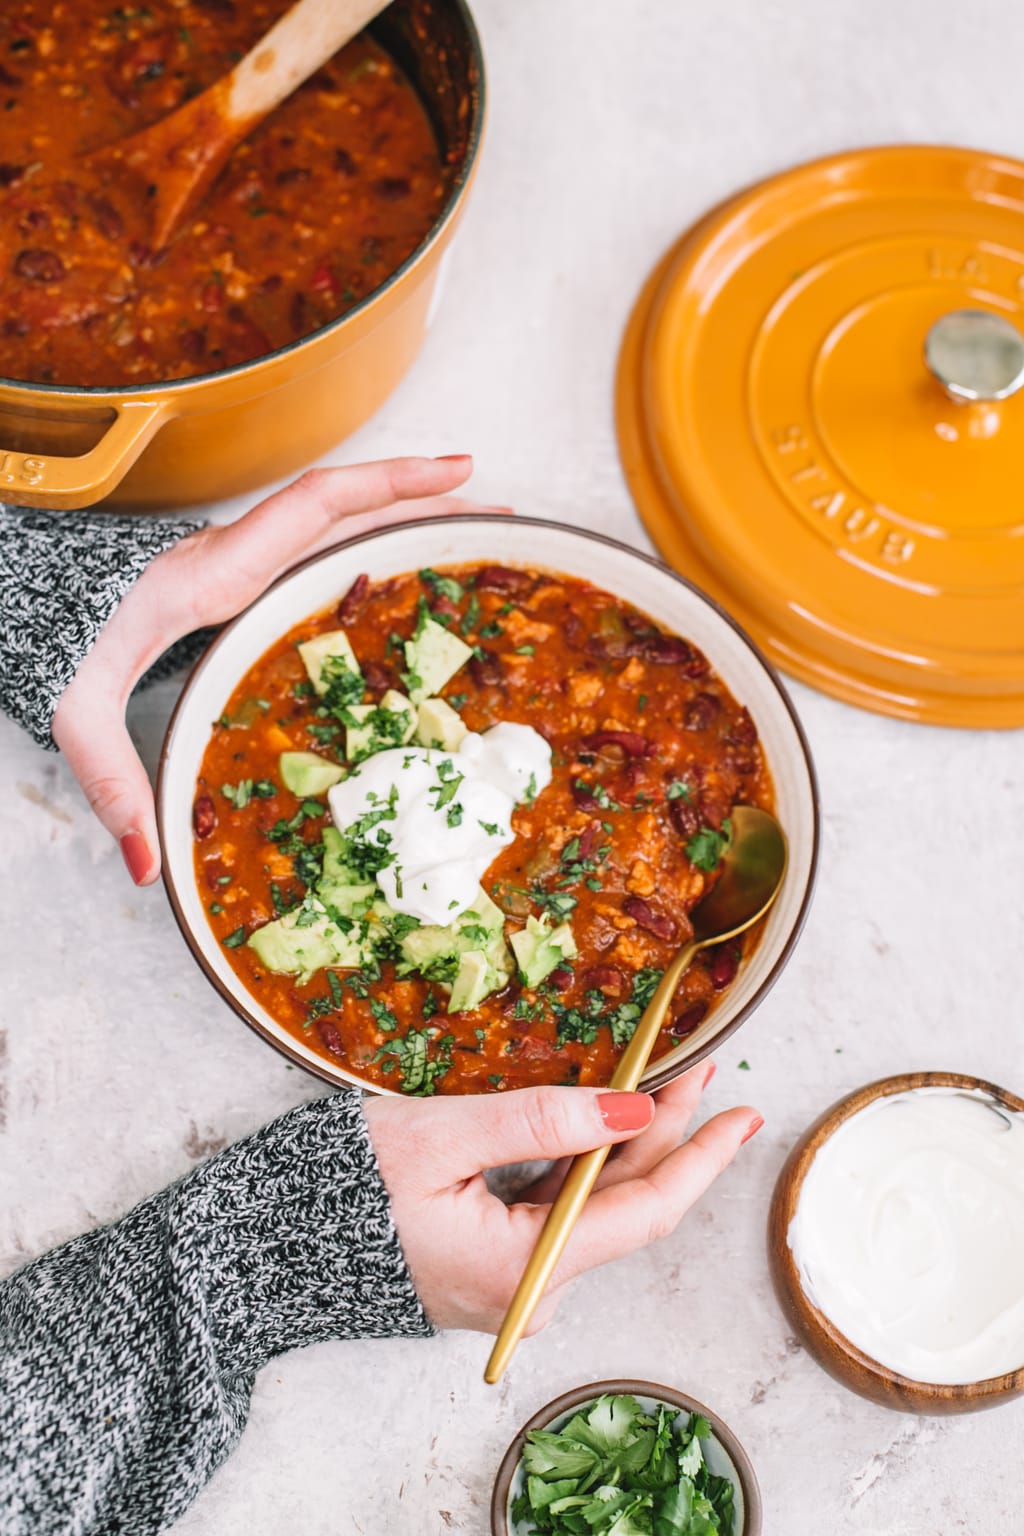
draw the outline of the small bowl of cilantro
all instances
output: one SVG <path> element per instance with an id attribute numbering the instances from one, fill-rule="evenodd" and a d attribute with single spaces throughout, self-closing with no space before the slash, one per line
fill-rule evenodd
<path id="1" fill-rule="evenodd" d="M 506 1453 L 496 1479 L 491 1509 L 492 1536 L 761 1536 L 761 1501 L 755 1474 L 745 1451 L 725 1424 L 700 1403 L 675 1390 L 654 1383 L 612 1379 L 575 1389 L 547 1404 L 524 1425 Z"/>

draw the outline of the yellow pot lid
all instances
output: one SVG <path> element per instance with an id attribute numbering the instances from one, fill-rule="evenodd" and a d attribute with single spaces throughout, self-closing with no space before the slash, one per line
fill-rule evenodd
<path id="1" fill-rule="evenodd" d="M 836 697 L 882 713 L 941 725 L 1024 726 L 1024 390 L 1024 211 L 1024 163 L 969 150 L 914 146 L 857 151 L 808 164 L 757 185 L 709 214 L 668 252 L 646 284 L 628 325 L 619 365 L 616 412 L 624 470 L 642 517 L 665 559 L 723 602 L 785 671 Z"/>

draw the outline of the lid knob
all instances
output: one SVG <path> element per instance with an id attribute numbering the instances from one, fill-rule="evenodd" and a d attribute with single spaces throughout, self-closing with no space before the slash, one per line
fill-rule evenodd
<path id="1" fill-rule="evenodd" d="M 963 308 L 942 316 L 929 330 L 925 343 L 925 360 L 930 370 L 949 396 L 957 402 L 997 401 L 1007 399 L 1024 385 L 1024 338 L 1014 325 L 991 311 Z"/>

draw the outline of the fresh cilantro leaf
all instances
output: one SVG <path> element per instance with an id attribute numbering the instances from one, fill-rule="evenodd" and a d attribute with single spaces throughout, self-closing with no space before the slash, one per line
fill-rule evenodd
<path id="1" fill-rule="evenodd" d="M 709 827 L 702 827 L 686 844 L 686 854 L 691 863 L 697 868 L 705 872 L 713 872 L 717 867 L 723 855 L 730 845 L 732 838 L 731 822 L 726 818 L 722 824 L 722 831 L 716 831 Z"/>
<path id="2" fill-rule="evenodd" d="M 230 948 L 234 948 L 238 947 L 245 942 L 246 936 L 246 931 L 244 926 L 240 926 L 222 940 L 224 947 Z"/>
<path id="3" fill-rule="evenodd" d="M 462 599 L 464 592 L 462 585 L 452 577 L 439 574 L 431 569 L 424 569 L 419 572 L 420 579 L 431 588 L 435 596 L 443 596 L 456 603 Z"/>
<path id="4" fill-rule="evenodd" d="M 689 804 L 692 800 L 692 786 L 685 780 L 676 780 L 669 784 L 666 793 L 669 800 L 682 798 Z"/>

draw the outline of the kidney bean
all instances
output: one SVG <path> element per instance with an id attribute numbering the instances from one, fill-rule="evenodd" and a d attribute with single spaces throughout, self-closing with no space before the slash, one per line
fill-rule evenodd
<path id="1" fill-rule="evenodd" d="M 31 234 L 49 230 L 53 224 L 49 212 L 42 208 L 30 208 L 21 215 L 18 222 L 19 231 L 27 236 Z"/>
<path id="2" fill-rule="evenodd" d="M 582 979 L 585 990 L 599 990 L 620 993 L 626 988 L 626 978 L 623 972 L 616 967 L 609 965 L 600 965 L 592 967 L 585 972 Z"/>
<path id="3" fill-rule="evenodd" d="M 721 702 L 715 695 L 705 692 L 700 692 L 688 704 L 684 712 L 683 721 L 684 729 L 692 731 L 702 731 L 708 729 L 720 712 Z"/>
<path id="4" fill-rule="evenodd" d="M 500 686 L 504 676 L 500 658 L 493 654 L 485 651 L 482 657 L 473 657 L 467 665 L 475 683 L 479 686 Z"/>
<path id="5" fill-rule="evenodd" d="M 579 808 L 588 811 L 598 809 L 598 803 L 591 791 L 583 782 L 574 780 L 572 786 L 572 794 L 575 802 Z"/>
<path id="6" fill-rule="evenodd" d="M 579 648 L 585 638 L 585 633 L 582 621 L 576 613 L 570 609 L 562 615 L 561 629 L 564 636 L 569 645 L 574 648 Z"/>
<path id="7" fill-rule="evenodd" d="M 489 591 L 509 595 L 522 595 L 533 587 L 532 577 L 527 573 L 498 565 L 484 566 L 477 576 L 476 587 L 477 591 Z"/>
<path id="8" fill-rule="evenodd" d="M 669 1032 L 673 1037 L 682 1038 L 693 1032 L 702 1021 L 707 1012 L 707 1004 L 701 1000 L 686 1007 L 675 1016 L 669 1028 Z"/>
<path id="9" fill-rule="evenodd" d="M 731 797 L 721 785 L 705 787 L 698 799 L 698 808 L 702 824 L 717 830 L 721 828 L 723 820 L 727 817 L 731 808 Z"/>
<path id="10" fill-rule="evenodd" d="M 557 992 L 565 991 L 571 984 L 573 979 L 573 972 L 568 967 L 558 967 L 548 976 L 548 985 Z"/>
<path id="11" fill-rule="evenodd" d="M 280 171 L 276 175 L 275 180 L 277 185 L 290 185 L 308 182 L 311 178 L 311 172 L 307 167 L 293 166 Z"/>
<path id="12" fill-rule="evenodd" d="M 368 574 L 360 572 L 338 605 L 337 610 L 338 621 L 343 624 L 351 622 L 356 616 L 364 604 L 370 584 Z"/>
<path id="13" fill-rule="evenodd" d="M 681 797 L 669 802 L 669 816 L 677 832 L 684 838 L 689 839 L 700 829 L 700 816 L 696 807 L 685 799 Z"/>
<path id="14" fill-rule="evenodd" d="M 341 1057 L 345 1054 L 341 1035 L 337 1026 L 329 1020 L 320 1019 L 318 1023 L 318 1031 L 324 1047 L 333 1054 Z"/>
<path id="15" fill-rule="evenodd" d="M 3 161 L 0 165 L 0 187 L 9 187 L 17 183 L 23 177 L 26 166 Z"/>
<path id="16" fill-rule="evenodd" d="M 581 744 L 586 748 L 597 751 L 606 746 L 619 746 L 628 756 L 639 757 L 646 756 L 650 749 L 650 743 L 645 737 L 637 733 L 624 731 L 607 730 L 597 732 L 583 738 Z"/>
<path id="17" fill-rule="evenodd" d="M 196 800 L 193 810 L 193 823 L 195 836 L 199 840 L 203 840 L 211 835 L 217 824 L 217 817 L 214 802 L 209 796 L 201 796 Z"/>
<path id="18" fill-rule="evenodd" d="M 20 78 L 14 75 L 2 65 L 0 65 L 0 85 L 10 88 L 19 86 L 22 82 Z"/>
<path id="19" fill-rule="evenodd" d="M 392 202 L 400 200 L 408 196 L 411 192 L 411 185 L 408 179 L 403 177 L 384 177 L 376 180 L 373 184 L 373 189 L 382 200 Z"/>
<path id="20" fill-rule="evenodd" d="M 373 692 L 383 692 L 394 686 L 395 679 L 390 669 L 385 664 L 372 660 L 362 662 L 362 672 L 367 688 Z"/>
<path id="21" fill-rule="evenodd" d="M 603 829 L 600 821 L 590 821 L 579 837 L 579 849 L 578 858 L 587 859 L 591 857 L 603 833 Z"/>
<path id="22" fill-rule="evenodd" d="M 278 291 L 283 286 L 283 277 L 279 274 L 272 274 L 262 280 L 259 286 L 258 292 L 263 295 L 268 295 Z"/>
<path id="23" fill-rule="evenodd" d="M 179 347 L 185 357 L 192 361 L 198 361 L 204 357 L 206 350 L 206 336 L 201 330 L 193 328 L 183 332 L 179 339 Z"/>
<path id="24" fill-rule="evenodd" d="M 102 235 L 107 239 L 116 240 L 123 234 L 124 226 L 122 215 L 108 198 L 100 196 L 89 196 L 88 202 L 93 214 L 96 225 Z"/>
<path id="25" fill-rule="evenodd" d="M 440 616 L 455 619 L 459 617 L 459 611 L 455 604 L 447 596 L 439 595 L 432 600 L 431 607 L 433 613 Z"/>
<path id="26" fill-rule="evenodd" d="M 633 918 L 639 927 L 664 940 L 673 940 L 678 935 L 678 925 L 668 914 L 656 912 L 647 901 L 640 897 L 630 896 L 623 903 L 623 910 L 626 915 Z"/>
<path id="27" fill-rule="evenodd" d="M 289 321 L 296 334 L 300 334 L 308 330 L 308 305 L 304 294 L 297 290 L 292 298 L 289 310 Z"/>
<path id="28" fill-rule="evenodd" d="M 731 748 L 726 752 L 725 761 L 727 766 L 740 776 L 749 776 L 757 770 L 757 760 L 754 752 L 743 748 Z"/>
<path id="29" fill-rule="evenodd" d="M 334 152 L 333 165 L 335 170 L 346 177 L 353 177 L 357 175 L 357 165 L 351 154 L 344 147 L 337 147 Z"/>
<path id="30" fill-rule="evenodd" d="M 744 707 L 730 725 L 728 732 L 722 736 L 723 741 L 729 744 L 744 746 L 754 746 L 758 739 L 757 729 L 749 713 L 748 709 Z"/>
<path id="31" fill-rule="evenodd" d="M 14 261 L 13 269 L 16 276 L 32 281 L 50 283 L 60 280 L 65 274 L 65 268 L 61 259 L 55 252 L 39 248 L 27 248 L 19 252 Z"/>
<path id="32" fill-rule="evenodd" d="M 708 972 L 714 991 L 720 991 L 730 985 L 737 973 L 739 961 L 739 954 L 734 944 L 727 943 L 716 947 L 711 951 L 708 966 Z"/>

